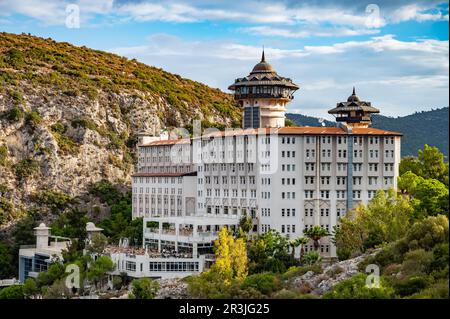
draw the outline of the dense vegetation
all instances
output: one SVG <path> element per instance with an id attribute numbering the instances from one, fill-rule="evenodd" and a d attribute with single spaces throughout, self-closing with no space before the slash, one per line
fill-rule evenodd
<path id="1" fill-rule="evenodd" d="M 86 212 L 80 211 L 73 205 L 75 200 L 63 193 L 49 190 L 44 190 L 34 196 L 34 200 L 42 206 L 49 210 L 49 213 L 57 216 L 51 224 L 52 234 L 72 238 L 72 243 L 67 250 L 63 252 L 64 264 L 57 260 L 53 262 L 47 271 L 41 272 L 36 280 L 29 278 L 23 286 L 13 286 L 0 290 L 0 298 L 32 298 L 39 296 L 46 298 L 72 298 L 75 294 L 80 295 L 87 294 L 94 289 L 101 289 L 105 287 L 107 272 L 113 269 L 114 265 L 109 257 L 100 255 L 108 243 L 117 244 L 120 238 L 127 237 L 131 239 L 131 244 L 140 245 L 142 240 L 142 218 L 131 221 L 131 206 L 130 193 L 123 194 L 118 187 L 113 185 L 106 181 L 101 181 L 91 185 L 90 190 L 91 195 L 96 197 L 110 208 L 111 213 L 108 217 L 101 220 L 89 218 Z M 13 233 L 15 245 L 12 249 L 0 241 L 0 278 L 9 278 L 17 272 L 17 255 L 20 245 L 29 244 L 34 244 L 35 239 L 33 231 L 42 216 L 37 211 L 32 211 L 18 223 Z M 153 298 L 159 287 L 153 281 L 139 281 L 133 284 L 133 298 L 144 299 Z M 65 272 L 66 266 L 70 264 L 75 264 L 80 268 L 81 288 L 71 290 L 66 287 L 65 281 L 70 272 Z M 89 245 L 85 245 L 86 233 L 85 224 L 89 221 L 93 221 L 104 228 L 103 234 L 99 234 L 93 237 Z M 129 284 L 128 279 L 123 275 L 112 278 L 114 287 L 117 291 Z M 83 255 L 83 249 L 87 251 L 89 255 Z M 92 256 L 100 256 L 97 258 L 92 260 Z"/>
<path id="2" fill-rule="evenodd" d="M 192 81 L 145 64 L 109 53 L 68 44 L 23 34 L 19 35 L 0 33 L 0 83 L 17 86 L 17 90 L 9 92 L 11 98 L 18 107 L 8 114 L 8 119 L 17 120 L 22 116 L 20 106 L 23 102 L 23 97 L 19 85 L 20 81 L 26 81 L 34 85 L 54 87 L 57 91 L 69 96 L 85 95 L 92 99 L 96 98 L 99 90 L 119 93 L 124 91 L 135 92 L 145 92 L 160 96 L 166 100 L 174 110 L 178 110 L 187 119 L 193 118 L 196 111 L 200 110 L 204 115 L 206 120 L 210 119 L 210 115 L 218 115 L 225 119 L 233 119 L 237 126 L 240 122 L 240 113 L 234 105 L 232 96 L 224 93 L 217 89 L 210 88 L 198 82 Z M 38 114 L 31 114 L 30 121 L 38 120 Z M 170 120 L 165 114 L 161 114 L 161 119 L 165 121 Z M 176 126 L 177 123 L 164 123 L 169 126 Z"/>
<path id="3" fill-rule="evenodd" d="M 336 286 L 331 292 L 324 296 L 328 298 L 347 298 L 351 295 L 355 298 L 448 298 L 449 238 L 449 223 L 448 219 L 449 203 L 449 194 L 448 183 L 449 165 L 443 161 L 443 154 L 436 148 L 425 145 L 416 157 L 405 157 L 400 164 L 400 176 L 398 180 L 399 193 L 378 191 L 374 198 L 367 206 L 362 205 L 341 219 L 340 225 L 333 230 L 339 258 L 344 259 L 377 248 L 382 249 L 372 257 L 367 258 L 360 266 L 362 272 L 368 264 L 376 264 L 381 269 L 381 287 L 368 291 L 362 276 L 345 281 Z"/>
<path id="4" fill-rule="evenodd" d="M 445 156 L 449 156 L 449 146 L 448 141 L 449 129 L 449 107 L 427 111 L 417 112 L 413 114 L 396 118 L 379 115 L 374 115 L 372 119 L 372 126 L 376 128 L 403 133 L 401 150 L 402 156 L 413 155 L 425 144 L 438 147 Z M 318 118 L 297 114 L 288 113 L 287 117 L 297 125 L 302 126 L 321 126 Z M 335 126 L 337 123 L 330 121 L 324 121 L 325 126 Z"/>

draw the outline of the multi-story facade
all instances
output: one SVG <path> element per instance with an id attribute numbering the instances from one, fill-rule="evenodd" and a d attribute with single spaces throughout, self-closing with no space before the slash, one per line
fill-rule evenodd
<path id="1" fill-rule="evenodd" d="M 304 230 L 317 225 L 330 231 L 348 211 L 360 203 L 367 203 L 378 189 L 396 188 L 400 155 L 401 134 L 369 127 L 371 114 L 380 112 L 368 102 L 360 101 L 354 90 L 346 102 L 340 102 L 330 113 L 336 115 L 338 127 L 284 127 L 285 105 L 293 98 L 292 93 L 300 88 L 289 79 L 280 77 L 263 57 L 247 77 L 239 79 L 229 88 L 235 90 L 235 97 L 243 111 L 243 129 L 204 133 L 193 138 L 171 139 L 167 137 L 141 136 L 138 148 L 139 160 L 137 171 L 133 176 L 133 218 L 144 217 L 144 245 L 156 251 L 169 251 L 190 258 L 208 260 L 214 240 L 221 226 L 236 227 L 241 216 L 246 215 L 253 217 L 253 233 L 263 233 L 273 229 L 292 239 L 302 236 Z M 325 256 L 336 257 L 336 251 L 329 238 L 324 238 L 321 242 L 320 252 Z M 312 243 L 306 246 L 307 251 L 313 248 Z"/>

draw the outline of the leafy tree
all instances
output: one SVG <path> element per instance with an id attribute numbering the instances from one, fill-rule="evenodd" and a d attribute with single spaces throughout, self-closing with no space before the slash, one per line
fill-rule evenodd
<path id="1" fill-rule="evenodd" d="M 219 233 L 218 238 L 214 243 L 216 260 L 210 270 L 217 273 L 222 278 L 225 285 L 231 284 L 231 280 L 234 279 L 240 280 L 244 279 L 247 274 L 247 254 L 245 244 L 243 238 L 234 239 L 227 227 L 223 227 Z"/>
<path id="2" fill-rule="evenodd" d="M 449 207 L 449 190 L 444 184 L 437 180 L 433 179 L 423 179 L 418 182 L 414 189 L 412 193 L 414 197 L 417 201 L 415 204 L 416 215 L 423 216 L 448 215 Z"/>
<path id="3" fill-rule="evenodd" d="M 87 278 L 91 281 L 93 281 L 96 286 L 99 282 L 101 283 L 105 277 L 107 272 L 115 270 L 114 269 L 114 263 L 109 256 L 100 256 L 90 266 L 87 272 Z"/>
<path id="4" fill-rule="evenodd" d="M 14 273 L 13 262 L 13 256 L 10 248 L 2 242 L 0 242 L 0 279 L 7 278 L 8 278 Z"/>
<path id="5" fill-rule="evenodd" d="M 417 245 L 417 248 L 423 248 L 427 250 L 433 249 L 435 245 L 449 242 L 449 222 L 447 217 L 442 215 L 437 216 L 432 216 L 428 217 L 422 221 L 416 223 L 411 226 L 406 235 L 406 241 L 410 243 L 413 242 Z"/>
<path id="6" fill-rule="evenodd" d="M 65 282 L 66 281 L 62 279 L 56 281 L 50 286 L 43 288 L 43 298 L 46 299 L 70 299 L 73 295 L 72 291 L 66 286 Z"/>
<path id="7" fill-rule="evenodd" d="M 188 289 L 189 295 L 195 297 L 216 299 L 214 298 L 231 298 L 231 291 L 233 284 L 231 283 L 227 285 L 223 285 L 223 279 L 220 274 L 214 271 L 206 271 L 197 276 L 189 277 L 185 279 L 188 284 Z"/>
<path id="8" fill-rule="evenodd" d="M 407 252 L 405 255 L 404 260 L 402 264 L 402 274 L 415 275 L 419 275 L 429 273 L 433 259 L 433 255 L 432 251 L 426 251 L 423 249 L 417 249 Z"/>
<path id="9" fill-rule="evenodd" d="M 396 194 L 395 190 L 389 189 L 386 194 L 383 190 L 379 190 L 374 197 L 367 205 L 360 205 L 354 210 L 349 212 L 347 216 L 342 218 L 339 227 L 334 227 L 334 236 L 333 240 L 336 245 L 340 258 L 347 258 L 355 254 L 361 253 L 368 249 L 384 243 L 392 242 L 400 238 L 405 235 L 411 225 L 413 213 L 413 208 L 408 198 Z"/>
<path id="10" fill-rule="evenodd" d="M 240 281 L 246 278 L 248 271 L 248 262 L 246 246 L 243 238 L 235 239 L 231 247 L 231 253 L 230 251 L 232 262 L 233 276 L 236 280 Z"/>
<path id="11" fill-rule="evenodd" d="M 289 242 L 289 244 L 291 248 L 291 253 L 292 259 L 294 259 L 295 253 L 295 249 L 300 246 L 300 260 L 301 260 L 304 254 L 304 245 L 308 244 L 309 243 L 309 239 L 306 237 L 299 237 L 295 239 L 294 239 Z"/>
<path id="12" fill-rule="evenodd" d="M 110 205 L 112 205 L 116 203 L 121 200 L 122 196 L 118 189 L 108 181 L 107 180 L 103 180 L 92 184 L 89 188 L 89 192 L 94 195 L 97 196 L 103 201 L 109 204 Z"/>
<path id="13" fill-rule="evenodd" d="M 441 215 L 436 216 L 431 216 L 421 220 L 417 220 L 410 228 L 405 236 L 398 240 L 382 247 L 381 251 L 372 256 L 368 257 L 357 266 L 362 271 L 369 264 L 376 264 L 380 266 L 382 275 L 388 285 L 394 289 L 396 295 L 406 298 L 426 298 L 430 296 L 435 296 L 432 298 L 444 298 L 448 295 L 448 266 L 449 254 L 448 250 L 449 234 L 448 217 Z M 447 283 L 447 286 L 442 285 L 443 280 Z"/>
<path id="14" fill-rule="evenodd" d="M 90 244 L 86 247 L 87 251 L 91 253 L 97 254 L 101 254 L 104 250 L 108 244 L 108 240 L 106 236 L 100 233 L 97 233 L 92 236 Z"/>
<path id="15" fill-rule="evenodd" d="M 320 246 L 320 239 L 327 236 L 330 236 L 330 233 L 325 229 L 324 229 L 320 226 L 317 225 L 311 228 L 307 229 L 306 228 L 303 232 L 304 235 L 313 241 L 314 249 L 318 250 Z"/>
<path id="16" fill-rule="evenodd" d="M 72 239 L 70 244 L 68 245 L 67 249 L 62 250 L 62 256 L 65 263 L 70 263 L 74 262 L 83 256 L 83 252 L 77 248 L 79 247 L 78 239 Z"/>
<path id="17" fill-rule="evenodd" d="M 435 179 L 440 181 L 448 187 L 449 183 L 449 168 L 448 163 L 444 163 L 444 156 L 437 147 L 432 147 L 426 144 L 425 144 L 423 150 L 419 150 L 418 155 L 418 160 L 421 165 L 421 176 L 428 179 Z"/>
<path id="18" fill-rule="evenodd" d="M 448 187 L 449 183 L 449 164 L 444 162 L 444 155 L 439 151 L 437 147 L 432 147 L 426 144 L 425 143 L 424 149 L 418 151 L 418 157 L 408 156 L 402 159 L 400 163 L 399 172 L 400 176 L 409 171 L 413 173 L 426 179 L 434 179 L 438 180 Z"/>
<path id="19" fill-rule="evenodd" d="M 33 278 L 27 278 L 24 282 L 23 288 L 23 292 L 26 298 L 30 298 L 37 294 L 39 292 L 39 288 L 38 290 L 36 282 Z"/>
<path id="20" fill-rule="evenodd" d="M 62 278 L 65 274 L 65 269 L 63 265 L 59 263 L 53 263 L 48 267 L 47 271 L 41 272 L 38 273 L 37 282 L 40 287 L 52 285 L 54 282 Z"/>
<path id="21" fill-rule="evenodd" d="M 253 223 L 252 218 L 248 215 L 242 215 L 239 222 L 239 228 L 242 229 L 243 232 L 247 234 L 251 231 L 253 227 Z"/>
<path id="22" fill-rule="evenodd" d="M 249 267 L 250 273 L 255 273 L 268 271 L 273 272 L 284 272 L 288 266 L 289 267 L 295 264 L 290 253 L 290 249 L 289 242 L 286 237 L 271 229 L 269 232 L 254 236 L 248 245 Z"/>
<path id="23" fill-rule="evenodd" d="M 330 291 L 324 294 L 322 298 L 329 299 L 390 299 L 394 297 L 395 293 L 393 288 L 388 286 L 383 278 L 380 278 L 380 288 L 370 287 L 366 286 L 366 282 L 367 274 L 358 274 L 347 280 L 343 281 L 339 283 Z"/>
<path id="24" fill-rule="evenodd" d="M 79 239 L 77 242 L 78 246 L 77 250 L 81 250 L 83 247 L 85 239 L 87 235 L 86 230 L 86 224 L 88 220 L 85 212 L 80 211 L 77 209 L 71 209 L 61 215 L 51 224 L 52 232 L 53 234 L 66 237 Z"/>
<path id="25" fill-rule="evenodd" d="M 241 287 L 242 289 L 253 288 L 260 292 L 264 295 L 269 295 L 277 290 L 281 289 L 281 283 L 278 277 L 271 273 L 265 272 L 267 273 L 254 274 L 249 276 L 242 282 Z"/>
<path id="26" fill-rule="evenodd" d="M 140 279 L 136 279 L 132 281 L 132 294 L 129 298 L 136 299 L 154 299 L 160 287 L 158 282 L 154 280 L 147 278 L 142 278 Z"/>
<path id="27" fill-rule="evenodd" d="M 282 273 L 286 271 L 286 265 L 280 260 L 269 256 L 267 259 L 263 260 L 261 265 L 260 266 L 260 271 L 265 272 Z"/>
<path id="28" fill-rule="evenodd" d="M 415 174 L 416 175 L 420 175 L 422 174 L 421 170 L 421 166 L 416 156 L 406 156 L 401 159 L 399 167 L 399 174 L 400 176 L 404 174 L 409 171 Z"/>
<path id="29" fill-rule="evenodd" d="M 69 205 L 73 202 L 73 199 L 68 195 L 62 192 L 47 189 L 40 192 L 34 196 L 35 199 L 38 204 L 43 205 L 47 207 L 55 214 L 59 213 Z"/>
<path id="30" fill-rule="evenodd" d="M 143 217 L 140 217 L 130 221 L 129 225 L 126 227 L 122 237 L 126 237 L 130 239 L 130 244 L 137 246 L 141 246 L 142 244 L 143 232 Z"/>
<path id="31" fill-rule="evenodd" d="M 417 175 L 411 171 L 408 171 L 398 177 L 397 188 L 403 193 L 413 194 L 415 191 L 418 184 L 424 180 L 423 178 Z"/>
<path id="32" fill-rule="evenodd" d="M 187 279 L 188 285 L 188 289 L 193 296 L 212 298 L 231 298 L 233 293 L 236 293 L 236 285 L 238 285 L 247 277 L 247 253 L 245 243 L 243 238 L 234 238 L 227 227 L 223 227 L 219 233 L 218 239 L 214 242 L 215 248 L 215 263 L 205 272 Z"/>
<path id="33" fill-rule="evenodd" d="M 24 299 L 25 297 L 22 285 L 11 285 L 11 286 L 0 289 L 0 299 Z"/>

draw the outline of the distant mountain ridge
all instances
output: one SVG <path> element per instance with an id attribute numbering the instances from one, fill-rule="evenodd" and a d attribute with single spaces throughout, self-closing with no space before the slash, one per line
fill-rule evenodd
<path id="1" fill-rule="evenodd" d="M 394 131 L 403 133 L 401 152 L 401 156 L 413 155 L 417 155 L 417 150 L 423 148 L 424 144 L 438 147 L 443 154 L 448 157 L 449 151 L 449 108 L 445 107 L 428 111 L 417 112 L 403 117 L 390 117 L 379 115 L 374 115 L 372 126 L 378 128 L 390 131 Z M 293 121 L 296 125 L 303 126 L 321 126 L 319 118 L 307 116 L 299 114 L 287 113 L 287 118 Z M 322 125 L 329 126 L 336 126 L 336 122 L 324 120 Z"/>

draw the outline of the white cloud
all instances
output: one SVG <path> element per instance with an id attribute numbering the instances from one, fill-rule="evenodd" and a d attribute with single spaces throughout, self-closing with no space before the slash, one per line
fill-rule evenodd
<path id="1" fill-rule="evenodd" d="M 405 115 L 417 110 L 448 106 L 448 42 L 435 40 L 401 41 L 390 35 L 371 38 L 366 41 L 351 41 L 325 46 L 307 46 L 296 49 L 282 49 L 271 46 L 265 48 L 266 58 L 282 76 L 290 77 L 301 87 L 288 109 L 299 110 L 304 114 L 325 117 L 329 109 L 337 102 L 346 99 L 354 84 L 361 98 L 373 102 L 386 115 Z M 148 64 L 153 65 L 226 91 L 228 86 L 236 77 L 245 76 L 260 59 L 261 47 L 222 41 L 186 41 L 176 37 L 162 34 L 148 38 L 146 45 L 128 48 L 115 48 L 114 52 L 136 58 Z"/>
<path id="2" fill-rule="evenodd" d="M 80 19 L 85 22 L 91 19 L 94 14 L 105 15 L 110 14 L 113 7 L 114 0 L 98 0 L 94 1 L 86 0 L 71 1 L 67 0 L 57 0 L 39 1 L 39 3 L 35 0 L 2 0 L 0 3 L 0 11 L 5 15 L 11 15 L 15 13 L 30 17 L 39 21 L 45 25 L 64 25 L 66 20 L 66 7 L 69 5 L 78 5 L 80 13 Z"/>
<path id="3" fill-rule="evenodd" d="M 96 1 L 84 0 L 48 0 L 37 5 L 35 0 L 3 0 L 0 4 L 0 10 L 6 14 L 19 13 L 36 19 L 46 24 L 64 24 L 64 9 L 67 4 L 78 4 L 83 15 L 82 19 L 87 20 L 91 18 L 90 14 L 102 15 L 106 18 L 121 16 L 120 20 L 151 21 L 160 21 L 182 23 L 190 23 L 202 21 L 232 21 L 247 24 L 287 25 L 306 26 L 321 29 L 320 24 L 351 27 L 335 31 L 340 32 L 348 32 L 352 36 L 352 29 L 357 34 L 367 27 L 379 28 L 388 23 L 394 23 L 411 20 L 423 21 L 428 20 L 448 20 L 448 16 L 437 5 L 442 1 L 425 1 L 415 0 L 408 3 L 398 2 L 377 1 L 377 5 L 364 6 L 358 1 L 345 1 L 341 2 L 325 1 L 319 4 L 315 1 L 295 1 L 291 4 L 285 1 L 276 3 L 272 1 L 250 0 L 237 3 L 228 1 L 180 1 L 160 1 L 154 0 L 140 1 L 100 0 Z"/>
<path id="4" fill-rule="evenodd" d="M 420 22 L 427 21 L 432 21 L 449 20 L 449 15 L 445 14 L 440 11 L 433 13 L 427 12 L 431 8 L 428 6 L 422 6 L 415 4 L 406 5 L 399 8 L 393 11 L 390 15 L 391 20 L 395 23 L 406 21 L 415 20 Z"/>
<path id="5" fill-rule="evenodd" d="M 256 35 L 267 36 L 276 36 L 288 38 L 296 38 L 319 37 L 332 37 L 347 36 L 370 35 L 376 34 L 380 32 L 378 29 L 371 29 L 367 28 L 363 29 L 341 28 L 305 28 L 301 27 L 289 28 L 285 28 L 266 26 L 256 26 L 254 27 L 250 27 L 240 28 L 241 31 Z"/>

